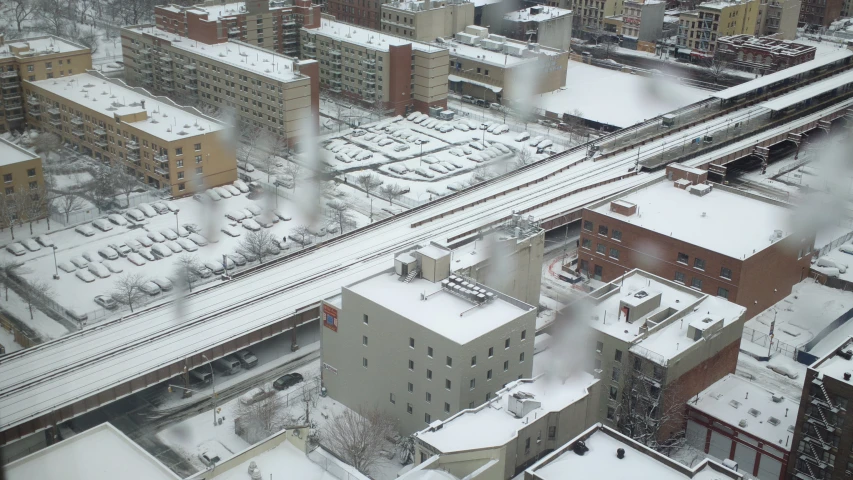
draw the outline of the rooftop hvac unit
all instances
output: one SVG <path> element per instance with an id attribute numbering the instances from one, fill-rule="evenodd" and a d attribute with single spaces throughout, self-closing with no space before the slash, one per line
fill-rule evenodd
<path id="1" fill-rule="evenodd" d="M 505 53 L 513 56 L 520 57 L 523 55 L 524 47 L 519 45 L 511 44 L 505 44 Z"/>
<path id="2" fill-rule="evenodd" d="M 494 51 L 501 51 L 503 47 L 502 43 L 494 41 L 490 39 L 485 39 L 481 41 L 481 47 L 487 50 Z"/>
<path id="3" fill-rule="evenodd" d="M 494 41 L 498 43 L 506 43 L 506 37 L 501 35 L 493 34 L 488 35 L 488 40 L 490 40 Z"/>
<path id="4" fill-rule="evenodd" d="M 708 194 L 712 189 L 711 185 L 703 184 L 698 185 L 694 185 L 688 188 L 688 190 L 691 194 L 699 196 L 704 196 Z"/>
<path id="5" fill-rule="evenodd" d="M 456 38 L 458 42 L 467 45 L 474 45 L 476 40 L 478 36 L 460 32 L 456 34 Z"/>
<path id="6" fill-rule="evenodd" d="M 531 7 L 529 11 L 530 13 L 530 15 L 536 15 L 542 12 L 542 8 L 540 7 Z"/>

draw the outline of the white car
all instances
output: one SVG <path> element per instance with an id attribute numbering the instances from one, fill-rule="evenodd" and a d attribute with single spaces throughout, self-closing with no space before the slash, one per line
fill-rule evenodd
<path id="1" fill-rule="evenodd" d="M 138 252 L 139 250 L 143 248 L 143 246 L 139 241 L 131 239 L 126 242 L 126 246 L 132 251 L 130 252 Z M 119 249 L 119 253 L 121 254 L 121 252 Z"/>
<path id="2" fill-rule="evenodd" d="M 246 183 L 241 180 L 238 179 L 233 182 L 234 187 L 236 187 L 240 192 L 244 193 L 248 193 L 250 190 L 246 184 Z"/>
<path id="3" fill-rule="evenodd" d="M 151 278 L 151 282 L 155 283 L 163 292 L 167 292 L 172 290 L 173 286 L 172 282 L 168 278 L 160 276 Z"/>
<path id="4" fill-rule="evenodd" d="M 175 240 L 178 238 L 178 234 L 174 232 L 175 231 L 169 228 L 164 228 L 158 231 L 164 237 L 169 240 Z"/>
<path id="5" fill-rule="evenodd" d="M 140 203 L 142 204 L 137 205 L 137 209 L 141 211 L 145 216 L 150 218 L 158 216 L 158 212 L 151 206 L 145 203 Z"/>
<path id="6" fill-rule="evenodd" d="M 151 246 L 151 252 L 155 257 L 164 258 L 171 257 L 173 254 L 172 250 L 163 244 L 158 243 Z"/>
<path id="7" fill-rule="evenodd" d="M 545 137 L 540 135 L 539 135 L 535 137 L 534 137 L 530 140 L 529 145 L 532 147 L 534 147 L 545 139 Z"/>
<path id="8" fill-rule="evenodd" d="M 518 142 L 522 142 L 529 139 L 531 135 L 527 132 L 522 132 L 517 135 L 514 139 L 514 141 Z"/>
<path id="9" fill-rule="evenodd" d="M 179 253 L 183 250 L 181 246 L 177 242 L 170 240 L 168 240 L 163 244 L 168 248 L 174 253 Z"/>
<path id="10" fill-rule="evenodd" d="M 140 290 L 147 294 L 151 296 L 155 296 L 160 294 L 161 290 L 159 286 L 154 282 L 148 281 L 140 286 Z"/>
<path id="11" fill-rule="evenodd" d="M 498 126 L 498 127 L 494 129 L 493 133 L 497 135 L 498 134 L 503 134 L 509 132 L 509 126 L 505 124 L 503 124 Z"/>
<path id="12" fill-rule="evenodd" d="M 258 216 L 253 219 L 256 222 L 263 228 L 269 228 L 273 227 L 275 223 L 279 221 L 278 217 L 268 214 Z"/>
<path id="13" fill-rule="evenodd" d="M 151 247 L 153 244 L 152 240 L 148 237 L 144 235 L 139 235 L 141 236 L 136 237 L 136 241 L 144 247 Z"/>
<path id="14" fill-rule="evenodd" d="M 146 249 L 142 249 L 137 252 L 137 253 L 146 260 L 150 262 L 156 261 L 158 258 L 153 255 L 150 250 Z"/>
<path id="15" fill-rule="evenodd" d="M 237 196 L 241 195 L 241 191 L 232 185 L 223 185 L 221 188 L 225 189 L 227 191 L 233 196 Z"/>
<path id="16" fill-rule="evenodd" d="M 262 208 L 255 204 L 250 204 L 245 207 L 245 209 L 250 211 L 254 216 L 261 215 L 262 211 L 263 212 Z"/>
<path id="17" fill-rule="evenodd" d="M 151 207 L 155 209 L 157 213 L 161 215 L 169 212 L 170 211 L 163 202 L 156 202 L 152 204 L 151 203 Z"/>
<path id="18" fill-rule="evenodd" d="M 107 219 L 102 218 L 94 221 L 92 223 L 93 226 L 104 232 L 112 230 L 113 226 L 111 224 Z"/>
<path id="19" fill-rule="evenodd" d="M 202 265 L 215 274 L 220 274 L 224 272 L 224 266 L 219 262 L 209 261 L 205 261 Z"/>
<path id="20" fill-rule="evenodd" d="M 256 170 L 252 164 L 239 164 L 238 162 L 238 167 L 247 171 L 248 172 L 252 172 Z"/>
<path id="21" fill-rule="evenodd" d="M 77 270 L 77 269 L 72 263 L 65 261 L 63 262 L 59 262 L 57 267 L 67 273 L 71 273 Z"/>
<path id="22" fill-rule="evenodd" d="M 106 261 L 102 262 L 103 267 L 104 265 L 111 273 L 118 274 L 123 273 L 123 269 L 118 263 L 109 261 Z"/>
<path id="23" fill-rule="evenodd" d="M 107 245 L 112 249 L 121 257 L 126 257 L 130 253 L 132 253 L 132 249 L 128 245 L 124 244 L 111 243 L 111 244 Z"/>
<path id="24" fill-rule="evenodd" d="M 128 209 L 125 213 L 125 217 L 130 220 L 136 222 L 142 222 L 145 220 L 145 216 L 143 212 L 136 208 Z"/>
<path id="25" fill-rule="evenodd" d="M 246 265 L 247 261 L 246 257 L 239 253 L 230 253 L 232 254 L 227 254 L 228 258 L 229 258 L 234 261 L 237 266 L 242 266 Z"/>
<path id="26" fill-rule="evenodd" d="M 87 237 L 93 236 L 95 233 L 94 229 L 87 225 L 81 225 L 77 227 L 76 226 L 75 231 Z"/>
<path id="27" fill-rule="evenodd" d="M 128 223 L 127 219 L 122 216 L 118 214 L 111 214 L 107 216 L 107 217 L 109 221 L 118 226 L 124 226 L 128 224 Z"/>
<path id="28" fill-rule="evenodd" d="M 108 260 L 115 260 L 119 258 L 119 255 L 117 251 L 110 247 L 104 247 L 98 250 L 99 255 Z"/>
<path id="29" fill-rule="evenodd" d="M 140 266 L 144 265 L 147 263 L 145 259 L 138 253 L 132 253 L 127 256 L 128 261 L 129 261 L 135 265 Z"/>
<path id="30" fill-rule="evenodd" d="M 166 206 L 169 211 L 174 212 L 179 212 L 180 208 L 174 202 L 170 201 L 161 202 Z"/>
<path id="31" fill-rule="evenodd" d="M 245 208 L 238 210 L 244 214 L 246 219 L 250 219 L 254 217 L 254 214 L 249 209 Z"/>
<path id="32" fill-rule="evenodd" d="M 232 237 L 238 237 L 241 235 L 240 231 L 236 228 L 230 225 L 225 225 L 227 226 L 222 227 L 221 231 L 227 235 L 228 235 Z"/>
<path id="33" fill-rule="evenodd" d="M 224 199 L 231 198 L 231 193 L 221 187 L 214 187 L 215 192 L 222 198 Z"/>
<path id="34" fill-rule="evenodd" d="M 23 246 L 28 250 L 33 252 L 37 251 L 41 249 L 41 246 L 36 240 L 32 239 L 27 239 L 22 241 Z"/>
<path id="35" fill-rule="evenodd" d="M 157 232 L 147 232 L 147 237 L 154 242 L 159 243 L 163 243 L 166 239 L 164 236 Z"/>
<path id="36" fill-rule="evenodd" d="M 220 201 L 222 197 L 213 189 L 209 189 L 205 191 L 205 193 L 210 200 L 215 201 Z"/>
<path id="37" fill-rule="evenodd" d="M 72 257 L 69 261 L 76 267 L 80 269 L 84 268 L 88 265 L 89 261 L 80 256 L 75 256 L 77 257 Z"/>
<path id="38" fill-rule="evenodd" d="M 186 238 L 180 238 L 175 241 L 184 250 L 188 252 L 194 252 L 198 250 L 198 246 L 192 241 Z"/>
<path id="39" fill-rule="evenodd" d="M 101 263 L 93 262 L 88 265 L 88 271 L 100 278 L 108 278 L 111 274 L 109 270 L 103 265 Z"/>
<path id="40" fill-rule="evenodd" d="M 79 279 L 85 281 L 83 282 L 89 283 L 94 282 L 96 278 L 90 271 L 81 269 L 82 270 L 78 270 L 75 274 Z"/>
<path id="41" fill-rule="evenodd" d="M 54 246 L 54 242 L 52 238 L 51 238 L 47 235 L 41 235 L 35 238 L 43 247 L 49 248 Z"/>
<path id="42" fill-rule="evenodd" d="M 191 233 L 187 238 L 200 247 L 207 246 L 209 243 L 207 239 L 201 235 L 197 233 Z"/>
<path id="43" fill-rule="evenodd" d="M 227 212 L 225 216 L 229 219 L 236 222 L 241 222 L 246 219 L 246 214 L 239 210 L 238 210 Z"/>
<path id="44" fill-rule="evenodd" d="M 242 222 L 242 226 L 248 230 L 253 231 L 257 231 L 261 229 L 262 227 L 255 220 L 251 219 L 247 219 Z"/>
<path id="45" fill-rule="evenodd" d="M 27 250 L 18 242 L 14 242 L 6 246 L 7 251 L 17 256 L 21 256 L 25 254 Z"/>
<path id="46" fill-rule="evenodd" d="M 176 233 L 180 237 L 187 237 L 191 232 L 186 229 L 185 227 L 181 226 L 179 226 Z"/>
<path id="47" fill-rule="evenodd" d="M 100 254 L 94 251 L 88 251 L 83 253 L 83 258 L 85 258 L 89 263 L 95 262 L 100 263 L 102 260 Z"/>

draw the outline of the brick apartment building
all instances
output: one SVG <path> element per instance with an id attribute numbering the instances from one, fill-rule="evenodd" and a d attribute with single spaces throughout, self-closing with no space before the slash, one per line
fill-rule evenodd
<path id="1" fill-rule="evenodd" d="M 590 293 L 586 299 L 566 311 L 566 319 L 586 320 L 592 332 L 576 347 L 593 349 L 590 368 L 602 382 L 598 420 L 634 438 L 653 438 L 662 443 L 679 438 L 684 431 L 684 403 L 724 376 L 735 371 L 745 315 L 745 309 L 722 298 L 700 292 L 674 281 L 661 278 L 640 270 L 633 270 Z M 558 325 L 552 333 L 558 340 L 566 335 L 578 336 L 576 330 L 563 332 Z M 573 343 L 569 338 L 559 341 Z"/>
<path id="2" fill-rule="evenodd" d="M 326 0 L 325 5 L 325 12 L 342 22 L 359 26 L 378 31 L 381 27 L 380 15 L 382 5 L 386 2 L 383 0 Z"/>
<path id="3" fill-rule="evenodd" d="M 3 181 L 3 194 L 12 200 L 5 203 L 5 207 L 10 208 L 12 212 L 12 217 L 20 221 L 42 217 L 46 214 L 49 200 L 45 186 L 42 161 L 40 157 L 31 151 L 0 138 L 0 177 Z M 4 215 L 0 220 L 0 226 L 4 228 L 8 227 L 9 217 Z M 21 192 L 29 192 L 29 196 L 19 202 Z M 0 345 L 0 354 L 4 351 Z"/>
<path id="4" fill-rule="evenodd" d="M 700 3 L 695 11 L 686 12 L 679 14 L 679 28 L 677 38 L 677 46 L 686 47 L 678 50 L 690 51 L 690 58 L 697 60 L 707 60 L 714 57 L 717 46 L 717 39 L 721 37 L 743 34 L 753 35 L 756 31 L 760 4 L 760 0 L 746 0 L 734 2 L 718 1 Z"/>
<path id="5" fill-rule="evenodd" d="M 15 130 L 22 130 L 25 126 L 24 104 L 22 81 L 35 81 L 81 73 L 92 68 L 91 49 L 53 36 L 44 36 L 6 42 L 4 36 L 0 33 L 0 133 Z"/>
<path id="6" fill-rule="evenodd" d="M 543 46 L 565 51 L 570 49 L 572 34 L 572 11 L 553 7 L 539 5 L 511 12 L 505 13 L 501 33 L 510 38 L 521 41 L 537 43 Z"/>
<path id="7" fill-rule="evenodd" d="M 722 37 L 718 39 L 718 55 L 731 60 L 733 67 L 750 72 L 764 74 L 771 73 L 815 59 L 816 47 L 799 43 L 767 37 L 755 37 L 748 35 L 737 35 L 728 37 Z"/>
<path id="8" fill-rule="evenodd" d="M 747 308 L 748 319 L 789 295 L 792 285 L 807 277 L 814 243 L 814 233 L 796 233 L 793 228 L 792 212 L 787 204 L 707 182 L 707 171 L 672 164 L 666 167 L 667 177 L 656 183 L 591 205 L 583 210 L 578 259 L 578 272 L 607 283 L 632 269 L 639 268 L 664 278 L 671 279 L 698 291 L 722 297 Z"/>
<path id="9" fill-rule="evenodd" d="M 304 27 L 301 31 L 302 57 L 309 59 L 316 59 L 319 64 L 320 87 L 331 93 L 361 102 L 368 107 L 400 114 L 416 110 L 427 114 L 432 106 L 446 108 L 449 58 L 447 49 L 336 21 L 332 16 L 324 14 L 320 24 L 312 28 Z"/>
<path id="10" fill-rule="evenodd" d="M 225 42 L 230 39 L 243 41 L 256 46 L 292 56 L 299 56 L 299 29 L 303 26 L 317 25 L 320 18 L 321 6 L 312 4 L 310 0 L 295 0 L 291 2 L 262 0 L 257 2 L 224 3 L 208 0 L 201 4 L 190 6 L 172 5 L 155 6 L 155 26 L 168 32 L 208 44 Z"/>
<path id="11" fill-rule="evenodd" d="M 457 32 L 474 23 L 474 16 L 475 8 L 474 3 L 468 0 L 396 0 L 382 5 L 380 28 L 382 32 L 418 41 L 433 42 L 438 38 L 450 36 Z"/>
<path id="12" fill-rule="evenodd" d="M 192 41 L 151 25 L 122 27 L 122 50 L 125 63 L 125 75 L 128 83 L 168 96 L 180 104 L 197 105 L 232 111 L 235 117 L 272 137 L 284 138 L 292 146 L 309 131 L 318 128 L 319 108 L 319 66 L 315 60 L 300 60 L 236 40 L 210 44 Z"/>
<path id="13" fill-rule="evenodd" d="M 839 19 L 843 8 L 844 0 L 803 0 L 799 17 L 799 26 L 810 28 L 827 27 L 835 21 Z"/>
<path id="14" fill-rule="evenodd" d="M 853 469 L 853 460 L 850 455 L 853 445 L 853 422 L 846 420 L 847 409 L 853 399 L 853 382 L 850 377 L 853 372 L 853 337 L 839 342 L 839 347 L 808 367 L 804 380 L 803 391 L 791 445 L 792 459 L 788 464 L 786 480 L 848 480 Z"/>

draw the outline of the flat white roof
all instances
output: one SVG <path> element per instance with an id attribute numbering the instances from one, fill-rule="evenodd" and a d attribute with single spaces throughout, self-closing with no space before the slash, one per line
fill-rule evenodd
<path id="1" fill-rule="evenodd" d="M 822 380 L 826 375 L 838 381 L 847 383 L 853 386 L 853 376 L 847 380 L 843 379 L 845 374 L 853 374 L 853 360 L 847 360 L 842 356 L 837 353 L 837 350 L 851 351 L 850 339 L 839 343 L 836 336 L 836 347 L 831 350 L 825 357 L 818 361 L 819 365 L 814 364 L 810 367 L 816 370 L 818 374 L 817 378 Z"/>
<path id="2" fill-rule="evenodd" d="M 728 374 L 703 391 L 696 397 L 688 402 L 691 407 L 743 431 L 784 451 L 790 451 L 790 439 L 793 435 L 791 431 L 796 423 L 796 413 L 799 409 L 799 402 L 774 393 L 759 385 L 734 374 Z M 779 401 L 773 401 L 774 394 Z"/>
<path id="3" fill-rule="evenodd" d="M 305 77 L 295 72 L 295 65 L 298 61 L 293 58 L 278 54 L 266 49 L 260 48 L 240 42 L 227 42 L 212 44 L 206 44 L 170 33 L 153 26 L 133 26 L 126 29 L 142 34 L 147 34 L 170 41 L 172 47 L 204 57 L 264 76 L 274 81 L 287 82 Z"/>
<path id="4" fill-rule="evenodd" d="M 512 67 L 526 63 L 534 62 L 539 60 L 538 55 L 544 54 L 550 56 L 558 56 L 561 52 L 540 48 L 539 52 L 526 57 L 520 57 L 496 51 L 488 50 L 477 45 L 468 45 L 452 39 L 444 39 L 444 45 L 449 51 L 451 57 L 458 57 L 465 58 L 502 67 Z M 524 51 L 528 50 L 526 43 L 517 43 L 507 40 L 507 44 L 523 47 Z"/>
<path id="5" fill-rule="evenodd" d="M 676 189 L 670 181 L 662 181 L 619 198 L 638 205 L 638 213 L 627 217 L 610 211 L 610 201 L 592 209 L 597 213 L 614 218 L 651 231 L 740 260 L 750 257 L 775 242 L 772 238 L 777 230 L 782 230 L 782 239 L 793 232 L 792 212 L 788 209 L 770 202 L 756 199 L 716 187 L 703 196 L 693 195 L 688 190 Z"/>
<path id="6" fill-rule="evenodd" d="M 598 380 L 586 372 L 578 372 L 565 381 L 543 374 L 531 380 L 520 380 L 512 382 L 496 394 L 494 399 L 474 409 L 466 409 L 442 422 L 434 422 L 431 427 L 415 434 L 422 440 L 443 453 L 499 447 L 504 445 L 517 436 L 518 430 L 524 429 L 531 420 L 553 412 L 560 412 L 574 403 L 587 397 L 589 388 Z M 532 410 L 524 417 L 519 418 L 509 411 L 509 400 L 512 395 L 521 392 L 533 395 L 531 400 L 542 403 L 540 407 Z M 441 428 L 430 432 L 437 424 L 441 424 Z"/>
<path id="7" fill-rule="evenodd" d="M 844 59 L 853 55 L 853 51 L 845 49 L 840 49 L 817 57 L 813 60 L 781 70 L 777 72 L 752 80 L 730 88 L 713 93 L 712 96 L 724 100 L 740 96 L 753 91 L 757 89 L 771 85 L 802 73 L 817 69 L 824 66 Z"/>
<path id="8" fill-rule="evenodd" d="M 114 480 L 118 478 L 136 478 L 148 480 L 176 480 L 180 478 L 139 446 L 107 422 L 4 466 L 6 480 Z"/>
<path id="9" fill-rule="evenodd" d="M 39 156 L 32 152 L 16 145 L 0 137 L 0 166 L 4 166 L 26 161 L 40 158 Z"/>
<path id="10" fill-rule="evenodd" d="M 329 473 L 322 467 L 313 461 L 304 453 L 291 443 L 285 440 L 275 447 L 249 459 L 239 465 L 230 468 L 223 473 L 215 476 L 215 480 L 247 480 L 251 477 L 247 474 L 250 463 L 254 462 L 262 474 L 264 478 L 289 478 L 303 480 L 331 480 L 339 477 Z M 320 457 L 320 460 L 335 463 L 335 471 L 345 467 L 351 480 L 366 480 L 366 478 L 349 466 L 338 461 L 323 451 L 321 446 L 313 456 Z"/>
<path id="11" fill-rule="evenodd" d="M 526 22 L 528 21 L 541 22 L 572 14 L 572 10 L 565 9 L 547 6 L 535 6 L 511 12 L 504 15 L 505 20 L 517 22 Z M 541 10 L 538 14 L 531 14 L 531 8 L 537 8 Z"/>
<path id="12" fill-rule="evenodd" d="M 359 45 L 372 50 L 387 51 L 389 46 L 399 46 L 411 44 L 413 50 L 428 52 L 435 52 L 447 49 L 445 48 L 382 33 L 381 31 L 358 27 L 353 25 L 332 20 L 322 17 L 319 27 L 313 28 L 302 27 L 302 30 L 313 34 L 317 34 L 333 38 L 338 41 Z"/>
<path id="13" fill-rule="evenodd" d="M 836 89 L 853 83 L 853 71 L 847 71 L 806 86 L 784 95 L 761 103 L 760 106 L 775 111 L 783 110 L 790 107 Z"/>
<path id="14" fill-rule="evenodd" d="M 394 272 L 380 274 L 346 288 L 355 293 L 372 301 L 461 345 L 465 344 L 534 310 L 532 306 L 525 310 L 500 298 L 473 309 L 474 304 L 452 294 L 441 290 L 441 284 L 418 278 L 414 279 L 409 283 L 400 281 Z M 430 296 L 423 302 L 420 297 L 425 293 Z"/>
<path id="15" fill-rule="evenodd" d="M 25 39 L 11 40 L 0 46 L 0 56 L 12 55 L 11 51 L 11 47 L 22 47 L 29 46 L 29 51 L 19 53 L 18 56 L 26 56 L 34 52 L 39 55 L 43 55 L 59 53 L 67 53 L 77 51 L 87 50 L 87 47 L 73 43 L 55 36 L 41 36 Z"/>
<path id="16" fill-rule="evenodd" d="M 162 139 L 169 141 L 200 135 L 225 129 L 226 126 L 209 117 L 194 114 L 172 105 L 170 100 L 139 93 L 142 89 L 134 89 L 119 82 L 115 83 L 88 73 L 83 73 L 63 77 L 30 82 L 35 85 L 61 97 L 110 117 L 115 114 L 126 115 L 147 111 L 148 120 L 126 123 L 134 127 Z M 141 106 L 141 101 L 145 101 L 145 108 Z"/>

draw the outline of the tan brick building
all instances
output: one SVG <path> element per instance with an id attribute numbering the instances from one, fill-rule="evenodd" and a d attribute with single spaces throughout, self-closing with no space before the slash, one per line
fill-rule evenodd
<path id="1" fill-rule="evenodd" d="M 0 138 L 0 178 L 2 182 L 3 193 L 8 201 L 3 204 L 7 207 L 12 207 L 15 216 L 21 220 L 26 220 L 35 211 L 39 212 L 37 219 L 44 215 L 47 198 L 42 198 L 40 202 L 38 196 L 45 194 L 42 161 L 38 155 L 26 149 Z M 18 205 L 18 208 L 14 208 L 17 194 L 23 192 L 31 192 L 30 198 L 37 201 L 31 205 Z M 0 223 L 4 228 L 8 226 L 5 218 L 0 218 Z M 30 206 L 37 207 L 31 210 Z"/>
<path id="2" fill-rule="evenodd" d="M 325 15 L 317 28 L 303 28 L 301 34 L 301 45 L 303 58 L 316 59 L 319 63 L 320 87 L 334 94 L 338 94 L 373 107 L 399 114 L 415 110 L 425 113 L 433 106 L 446 108 L 449 57 L 447 48 L 410 40 L 339 22 L 329 15 Z"/>
<path id="3" fill-rule="evenodd" d="M 381 6 L 381 19 L 380 30 L 385 33 L 419 41 L 433 42 L 438 38 L 450 36 L 470 25 L 474 24 L 474 3 L 468 0 L 443 0 L 439 1 L 425 0 L 405 0 L 385 3 Z"/>
<path id="4" fill-rule="evenodd" d="M 668 177 L 650 186 L 593 204 L 583 211 L 577 270 L 595 279 L 608 282 L 637 267 L 664 278 L 673 280 L 701 292 L 722 297 L 747 308 L 747 319 L 778 302 L 791 292 L 792 285 L 807 277 L 815 233 L 798 233 L 793 226 L 793 213 L 787 204 L 717 185 L 706 184 L 707 172 L 674 164 L 667 167 Z"/>
<path id="5" fill-rule="evenodd" d="M 319 70 L 317 61 L 298 59 L 282 55 L 235 40 L 211 44 L 192 41 L 149 25 L 122 28 L 122 44 L 127 83 L 167 95 L 180 104 L 196 104 L 230 111 L 245 122 L 272 135 L 285 137 L 292 146 L 309 130 L 317 129 L 319 113 Z"/>
<path id="6" fill-rule="evenodd" d="M 698 6 L 696 11 L 683 13 L 679 17 L 679 28 L 677 38 L 677 44 L 681 50 L 690 49 L 690 55 L 695 59 L 709 59 L 714 57 L 717 45 L 717 38 L 742 34 L 753 35 L 759 25 L 758 18 L 760 7 L 760 0 L 745 0 L 735 2 L 719 1 L 702 3 Z"/>
<path id="7" fill-rule="evenodd" d="M 763 74 L 771 73 L 815 59 L 816 47 L 795 42 L 775 39 L 770 37 L 755 37 L 748 35 L 737 35 L 730 37 L 722 37 L 718 39 L 718 54 L 724 55 L 726 59 L 730 60 L 734 68 L 746 71 Z"/>
<path id="8" fill-rule="evenodd" d="M 363 27 L 374 30 L 379 30 L 381 27 L 380 19 L 381 7 L 385 0 L 326 0 L 324 4 L 325 12 L 342 22 Z"/>
<path id="9" fill-rule="evenodd" d="M 229 40 L 240 40 L 256 46 L 293 56 L 299 56 L 299 29 L 303 26 L 312 26 L 319 22 L 321 5 L 312 5 L 311 0 L 295 0 L 291 2 L 262 0 L 257 2 L 244 2 L 226 3 L 213 0 L 207 0 L 203 3 L 189 7 L 173 4 L 155 7 L 155 23 L 157 27 L 171 33 L 209 44 L 225 42 Z"/>
<path id="10" fill-rule="evenodd" d="M 27 113 L 29 126 L 59 135 L 68 146 L 95 159 L 116 167 L 123 167 L 142 181 L 157 188 L 168 189 L 173 196 L 184 196 L 206 188 L 232 182 L 237 178 L 235 148 L 229 142 L 228 126 L 191 108 L 179 106 L 167 98 L 151 96 L 145 89 L 128 87 L 123 82 L 106 78 L 93 71 L 63 77 L 24 83 L 23 88 L 27 98 Z"/>
<path id="11" fill-rule="evenodd" d="M 91 52 L 89 48 L 52 36 L 45 36 L 7 42 L 0 34 L 0 133 L 12 130 L 21 130 L 24 126 L 24 110 L 21 81 L 25 80 L 34 81 L 81 73 L 92 68 Z"/>

